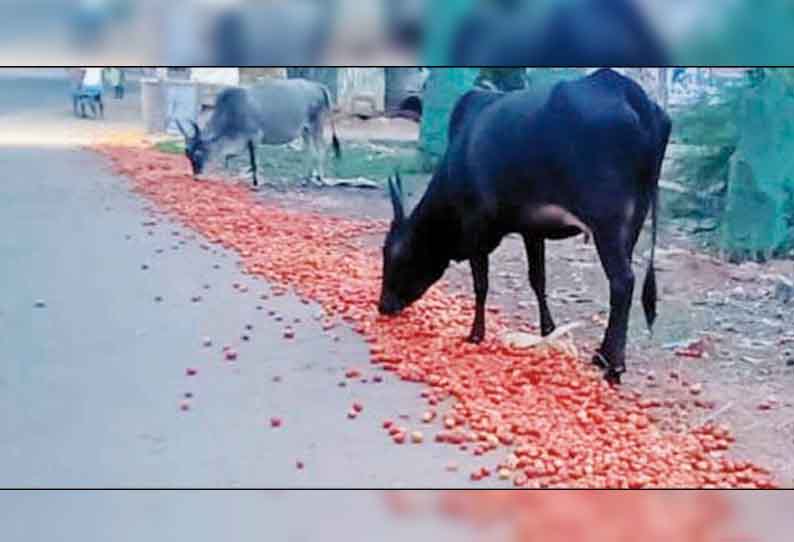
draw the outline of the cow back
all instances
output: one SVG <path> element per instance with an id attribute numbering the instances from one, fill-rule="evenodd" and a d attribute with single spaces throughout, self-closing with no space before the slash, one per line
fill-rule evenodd
<path id="1" fill-rule="evenodd" d="M 256 120 L 263 144 L 284 144 L 294 140 L 301 136 L 305 128 L 318 121 L 320 112 L 327 109 L 326 97 L 322 86 L 318 83 L 301 79 L 273 79 L 255 85 L 248 90 L 249 99 L 253 116 Z"/>
<path id="2" fill-rule="evenodd" d="M 504 93 L 500 92 L 475 89 L 468 92 L 461 97 L 456 104 L 451 115 L 448 130 L 448 139 L 451 143 L 456 139 L 459 134 L 463 133 L 467 126 L 475 120 L 484 109 L 504 96 Z"/>
<path id="3" fill-rule="evenodd" d="M 213 138 L 244 139 L 257 130 L 257 123 L 252 113 L 246 90 L 239 88 L 229 88 L 224 90 L 217 96 L 213 113 L 207 125 L 208 134 Z"/>

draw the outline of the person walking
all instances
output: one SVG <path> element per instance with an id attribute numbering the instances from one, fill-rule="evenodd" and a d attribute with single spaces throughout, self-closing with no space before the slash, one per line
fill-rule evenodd
<path id="1" fill-rule="evenodd" d="M 114 90 L 114 95 L 115 99 L 120 100 L 124 98 L 125 75 L 124 70 L 119 68 L 108 68 L 107 73 L 107 79 L 108 83 Z"/>

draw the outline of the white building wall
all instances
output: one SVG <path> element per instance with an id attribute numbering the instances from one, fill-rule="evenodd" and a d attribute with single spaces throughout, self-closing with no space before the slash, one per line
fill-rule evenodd
<path id="1" fill-rule="evenodd" d="M 349 111 L 355 99 L 363 97 L 372 100 L 374 109 L 378 112 L 385 111 L 385 68 L 340 68 L 338 74 L 338 87 L 337 104 L 343 111 Z"/>
<path id="2" fill-rule="evenodd" d="M 206 84 L 228 86 L 236 86 L 240 84 L 240 73 L 239 68 L 230 68 L 226 67 L 216 68 L 204 68 L 192 67 L 190 74 L 190 79 L 192 82 Z"/>

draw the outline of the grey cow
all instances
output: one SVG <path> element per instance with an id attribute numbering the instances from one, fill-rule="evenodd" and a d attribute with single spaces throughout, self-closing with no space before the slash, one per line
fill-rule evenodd
<path id="1" fill-rule="evenodd" d="M 194 175 L 200 175 L 210 157 L 221 156 L 225 158 L 239 154 L 246 147 L 249 153 L 254 187 L 258 186 L 256 161 L 254 147 L 256 143 L 268 145 L 284 145 L 302 137 L 305 151 L 309 160 L 308 177 L 322 179 L 324 175 L 326 148 L 324 140 L 324 125 L 327 118 L 332 126 L 332 145 L 337 159 L 342 155 L 332 116 L 330 95 L 328 89 L 322 84 L 302 79 L 274 79 L 248 88 L 230 88 L 223 91 L 218 96 L 212 116 L 203 130 L 193 121 L 193 133 L 189 134 L 181 124 L 177 123 L 186 140 L 186 154 L 191 164 Z"/>

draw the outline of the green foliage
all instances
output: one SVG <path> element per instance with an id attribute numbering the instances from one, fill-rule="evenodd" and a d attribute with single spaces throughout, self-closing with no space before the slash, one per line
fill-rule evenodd
<path id="1" fill-rule="evenodd" d="M 172 154 L 180 154 L 184 153 L 185 148 L 184 141 L 180 139 L 181 140 L 172 140 L 160 142 L 155 144 L 153 147 L 161 152 Z"/>
<path id="2" fill-rule="evenodd" d="M 777 84 L 783 94 L 794 95 L 794 69 L 782 68 L 755 68 L 748 71 L 746 77 L 738 81 L 725 81 L 717 83 L 716 93 L 703 95 L 693 104 L 674 112 L 674 138 L 677 142 L 696 145 L 735 146 L 739 139 L 739 132 L 737 123 L 742 105 L 750 94 L 758 92 L 761 87 L 768 88 L 770 84 Z"/>
<path id="3" fill-rule="evenodd" d="M 739 83 L 724 83 L 720 85 L 715 95 L 704 94 L 692 105 L 673 111 L 673 139 L 680 143 L 696 145 L 736 147 L 739 136 L 737 122 L 739 108 L 742 100 L 750 86 L 749 80 L 744 80 Z"/>

